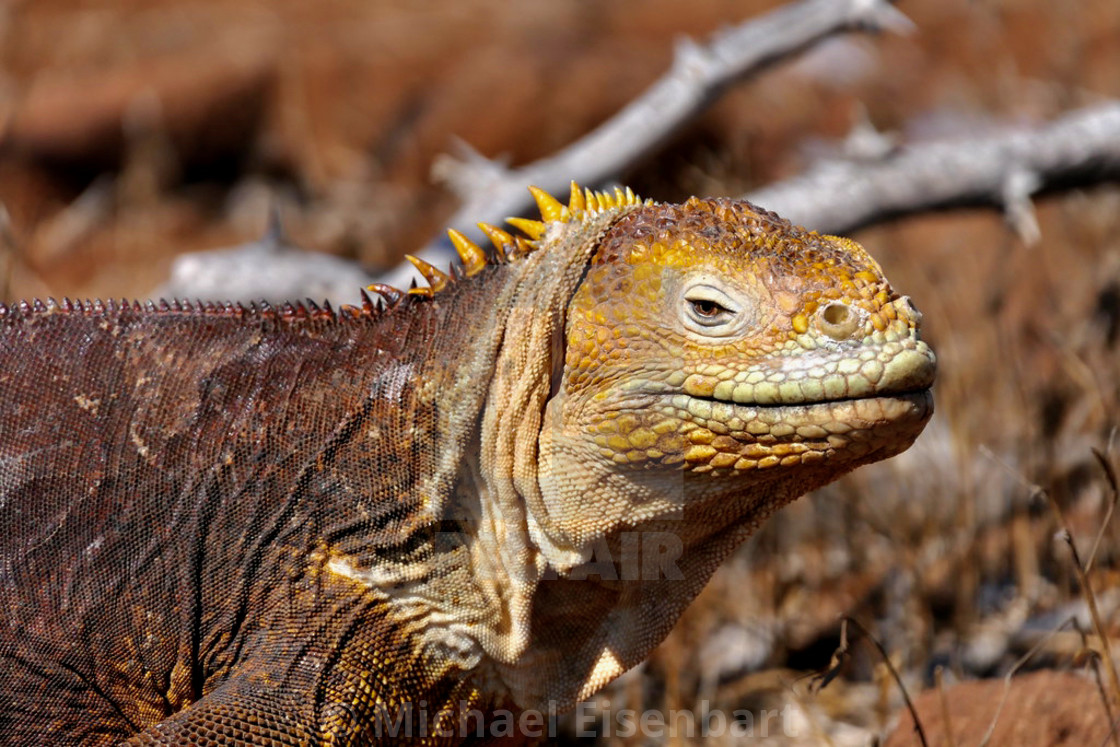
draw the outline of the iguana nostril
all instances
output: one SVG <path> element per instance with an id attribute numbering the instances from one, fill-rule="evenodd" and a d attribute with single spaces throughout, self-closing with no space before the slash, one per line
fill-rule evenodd
<path id="1" fill-rule="evenodd" d="M 920 325 L 922 320 L 922 315 L 912 301 L 909 296 L 901 296 L 895 303 L 901 317 L 916 327 Z"/>
<path id="2" fill-rule="evenodd" d="M 848 305 L 837 302 L 832 302 L 823 307 L 820 312 L 818 325 L 821 331 L 830 338 L 840 341 L 850 338 L 859 326 L 859 317 Z"/>

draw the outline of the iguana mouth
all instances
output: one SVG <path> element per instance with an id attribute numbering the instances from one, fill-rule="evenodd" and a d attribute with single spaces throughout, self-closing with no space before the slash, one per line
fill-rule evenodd
<path id="1" fill-rule="evenodd" d="M 808 408 L 865 402 L 878 399 L 908 399 L 922 395 L 932 396 L 932 387 L 927 386 L 913 389 L 877 392 L 866 395 L 814 400 L 771 403 L 767 404 L 753 403 L 744 403 L 694 395 L 683 395 L 692 399 L 730 405 L 737 407 L 764 410 L 775 410 L 803 408 Z"/>
<path id="2" fill-rule="evenodd" d="M 862 348 L 846 357 L 839 354 L 791 358 L 780 368 L 745 370 L 724 378 L 711 368 L 668 381 L 631 380 L 626 401 L 613 400 L 604 408 L 609 414 L 597 423 L 593 439 L 601 454 L 619 464 L 659 465 L 671 468 L 682 466 L 691 471 L 764 469 L 781 465 L 807 464 L 819 460 L 856 460 L 875 450 L 901 450 L 911 443 L 933 412 L 932 382 L 937 362 L 927 345 L 912 337 L 901 341 Z M 645 417 L 621 414 L 646 411 Z"/>
<path id="3" fill-rule="evenodd" d="M 802 441 L 826 439 L 830 435 L 840 435 L 856 430 L 869 430 L 878 425 L 914 418 L 922 419 L 932 411 L 932 389 L 928 387 L 906 391 L 879 392 L 865 396 L 801 402 L 766 404 L 744 404 L 684 394 L 673 395 L 667 399 L 678 416 L 718 435 L 729 436 L 738 441 Z"/>
<path id="4" fill-rule="evenodd" d="M 767 372 L 758 370 L 741 373 L 732 378 L 715 382 L 710 376 L 695 375 L 685 378 L 680 394 L 697 399 L 719 403 L 760 408 L 832 404 L 927 391 L 932 385 L 936 369 L 936 359 L 927 345 L 919 340 L 908 340 L 904 343 L 892 343 L 877 349 L 871 348 L 860 351 L 859 356 L 804 361 L 796 360 L 786 367 Z"/>

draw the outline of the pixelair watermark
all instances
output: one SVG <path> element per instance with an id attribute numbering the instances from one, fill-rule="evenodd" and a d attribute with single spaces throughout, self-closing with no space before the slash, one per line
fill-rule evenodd
<path id="1" fill-rule="evenodd" d="M 587 547 L 587 560 L 565 572 L 562 577 L 574 581 L 594 579 L 605 581 L 632 581 L 683 580 L 685 576 L 678 564 L 684 553 L 684 542 L 677 533 L 666 531 L 625 531 L 619 533 L 609 541 L 603 538 L 593 540 Z M 434 535 L 433 546 L 440 550 L 469 546 L 474 539 L 469 535 L 459 532 L 440 532 Z M 491 568 L 477 567 L 472 570 L 475 578 L 505 578 L 486 574 L 501 574 L 500 566 Z M 549 566 L 539 580 L 554 580 L 561 576 Z"/>
<path id="2" fill-rule="evenodd" d="M 701 701 L 697 709 L 676 709 L 672 710 L 613 708 L 594 702 L 580 702 L 570 716 L 562 717 L 552 704 L 547 711 L 531 709 L 517 712 L 505 709 L 483 712 L 462 701 L 455 707 L 430 707 L 425 700 L 414 703 L 404 703 L 392 709 L 380 704 L 374 715 L 373 736 L 377 738 L 501 738 L 505 737 L 554 738 L 563 733 L 578 737 L 710 738 L 729 737 L 737 739 L 763 738 L 779 736 L 795 739 L 799 736 L 791 706 L 755 711 L 744 709 L 726 710 L 710 707 L 708 701 Z"/>

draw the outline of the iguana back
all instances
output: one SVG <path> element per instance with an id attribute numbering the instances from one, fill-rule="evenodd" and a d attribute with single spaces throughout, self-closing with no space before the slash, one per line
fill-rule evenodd
<path id="1" fill-rule="evenodd" d="M 300 308 L 281 311 L 193 308 L 154 311 L 128 305 L 8 310 L 0 323 L 0 389 L 4 394 L 0 454 L 0 594 L 0 652 L 7 700 L 0 709 L 0 734 L 38 742 L 48 729 L 75 738 L 96 734 L 121 740 L 207 696 L 223 703 L 233 719 L 253 710 L 254 700 L 269 699 L 259 713 L 281 711 L 293 742 L 313 737 L 304 724 L 320 722 L 334 700 L 362 709 L 356 682 L 320 673 L 388 670 L 392 680 L 362 683 L 387 702 L 413 693 L 431 696 L 431 681 L 375 599 L 323 569 L 332 552 L 375 566 L 383 555 L 405 562 L 439 527 L 421 519 L 421 477 L 437 472 L 441 404 L 421 395 L 424 387 L 453 391 L 456 360 L 445 340 L 470 339 L 463 304 L 409 303 L 407 313 L 340 315 Z M 434 359 L 431 348 L 450 351 Z"/>

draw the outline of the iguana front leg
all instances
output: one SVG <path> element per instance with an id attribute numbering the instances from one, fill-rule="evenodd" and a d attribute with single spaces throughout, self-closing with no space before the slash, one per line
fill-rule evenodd
<path id="1" fill-rule="evenodd" d="M 257 666 L 224 683 L 209 694 L 187 708 L 152 726 L 127 741 L 129 745 L 247 745 L 271 744 L 280 745 L 305 745 L 319 743 L 326 734 L 309 717 L 307 699 L 299 693 L 292 693 L 273 678 L 277 673 Z M 329 739 L 329 743 L 348 744 L 354 741 Z"/>
<path id="2" fill-rule="evenodd" d="M 486 706 L 468 674 L 437 662 L 419 652 L 384 605 L 365 590 L 314 563 L 319 569 L 293 584 L 271 604 L 272 620 L 267 629 L 248 631 L 242 658 L 216 685 L 188 707 L 151 726 L 129 740 L 128 744 L 199 745 L 371 745 L 407 742 L 419 744 L 456 744 L 461 742 L 460 711 Z"/>

